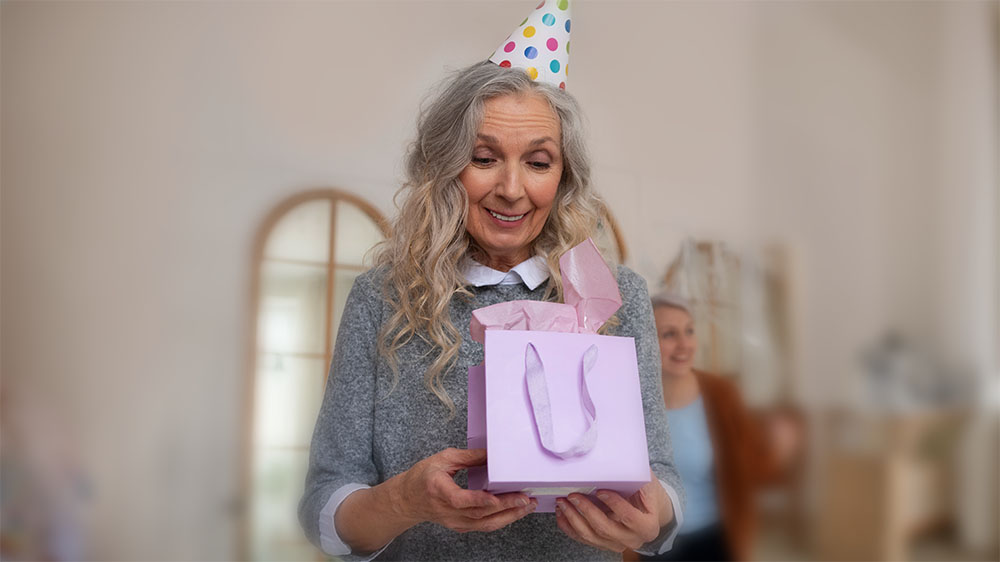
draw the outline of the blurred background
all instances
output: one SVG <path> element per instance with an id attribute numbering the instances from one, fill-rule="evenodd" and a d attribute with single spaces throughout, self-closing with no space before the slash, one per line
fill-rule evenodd
<path id="1" fill-rule="evenodd" d="M 293 513 L 340 308 L 368 248 L 381 238 L 421 100 L 448 71 L 484 59 L 535 6 L 535 2 L 45 2 L 7 0 L 0 4 L 2 335 L 0 398 L 0 558 L 12 560 L 318 560 L 320 555 L 300 537 Z M 793 473 L 760 498 L 765 517 L 756 557 L 765 560 L 998 560 L 1000 437 L 1000 196 L 998 192 L 998 2 L 948 2 L 575 2 L 571 72 L 568 86 L 587 111 L 597 189 L 609 202 L 603 245 L 657 287 L 671 287 L 694 300 L 701 343 L 698 366 L 732 377 L 755 410 L 793 412 L 805 442 Z"/>

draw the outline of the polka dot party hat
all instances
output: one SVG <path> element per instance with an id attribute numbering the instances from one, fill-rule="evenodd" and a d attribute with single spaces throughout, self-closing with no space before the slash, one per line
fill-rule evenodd
<path id="1" fill-rule="evenodd" d="M 564 89 L 568 73 L 569 44 L 571 26 L 569 0 L 544 0 L 496 50 L 489 60 L 501 66 L 524 69 L 533 80 L 545 82 Z"/>

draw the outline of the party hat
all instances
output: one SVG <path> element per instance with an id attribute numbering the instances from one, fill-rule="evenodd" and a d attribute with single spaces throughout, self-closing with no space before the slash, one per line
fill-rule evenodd
<path id="1" fill-rule="evenodd" d="M 571 26 L 569 0 L 544 0 L 496 50 L 489 60 L 501 66 L 524 69 L 532 79 L 564 88 L 568 73 L 569 44 Z"/>

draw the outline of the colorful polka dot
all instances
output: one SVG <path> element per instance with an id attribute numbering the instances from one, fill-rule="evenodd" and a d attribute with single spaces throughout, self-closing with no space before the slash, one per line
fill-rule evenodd
<path id="1" fill-rule="evenodd" d="M 517 68 L 523 70 L 532 80 L 545 81 L 565 90 L 568 73 L 569 36 L 571 28 L 569 0 L 537 0 L 538 4 L 536 9 L 502 42 L 490 60 L 498 61 L 499 66 L 506 69 Z M 565 36 L 561 30 L 565 30 Z"/>

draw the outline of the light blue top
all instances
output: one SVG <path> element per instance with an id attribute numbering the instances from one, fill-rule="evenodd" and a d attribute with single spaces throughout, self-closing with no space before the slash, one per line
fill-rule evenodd
<path id="1" fill-rule="evenodd" d="M 668 424 L 674 451 L 674 461 L 679 471 L 687 499 L 683 523 L 679 532 L 683 534 L 697 531 L 717 522 L 720 518 L 714 470 L 714 457 L 702 397 L 700 396 L 693 402 L 681 409 L 667 409 Z"/>

